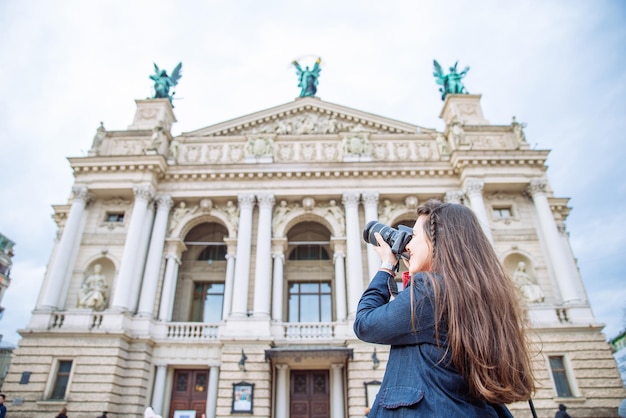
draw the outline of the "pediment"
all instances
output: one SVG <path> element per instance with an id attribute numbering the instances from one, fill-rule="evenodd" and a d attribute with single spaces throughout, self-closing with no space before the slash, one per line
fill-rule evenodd
<path id="1" fill-rule="evenodd" d="M 306 97 L 296 99 L 295 101 L 190 132 L 183 133 L 183 136 L 190 137 L 233 136 L 263 134 L 288 135 L 312 135 L 339 134 L 345 132 L 365 132 L 375 134 L 393 133 L 398 134 L 412 134 L 432 131 L 432 129 L 424 129 L 418 126 L 368 113 L 323 101 L 317 98 Z"/>

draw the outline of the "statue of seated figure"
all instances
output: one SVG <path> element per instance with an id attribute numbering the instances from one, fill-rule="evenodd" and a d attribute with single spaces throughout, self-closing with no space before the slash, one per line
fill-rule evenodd
<path id="1" fill-rule="evenodd" d="M 78 306 L 84 308 L 90 308 L 98 311 L 103 310 L 106 306 L 106 291 L 108 287 L 106 280 L 106 276 L 102 274 L 102 267 L 99 263 L 94 266 L 94 273 L 88 276 L 80 287 Z"/>
<path id="2" fill-rule="evenodd" d="M 521 292 L 525 300 L 529 303 L 534 303 L 543 302 L 545 298 L 544 294 L 540 286 L 533 282 L 530 276 L 526 271 L 526 263 L 522 261 L 518 263 L 518 266 L 513 275 L 513 280 Z"/>

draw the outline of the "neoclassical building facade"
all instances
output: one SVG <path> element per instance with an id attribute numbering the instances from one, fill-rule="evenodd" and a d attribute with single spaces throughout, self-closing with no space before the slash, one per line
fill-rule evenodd
<path id="1" fill-rule="evenodd" d="M 59 231 L 36 306 L 16 350 L 4 388 L 12 417 L 50 416 L 64 406 L 72 417 L 93 416 L 107 409 L 113 416 L 140 417 L 148 405 L 165 418 L 181 415 L 175 411 L 196 411 L 196 418 L 237 416 L 311 418 L 362 418 L 384 372 L 389 347 L 364 343 L 355 338 L 352 325 L 359 298 L 381 262 L 363 240 L 361 231 L 373 219 L 395 227 L 414 223 L 418 204 L 432 198 L 465 204 L 473 209 L 527 304 L 533 329 L 534 359 L 539 388 L 533 401 L 541 417 L 552 417 L 560 402 L 576 417 L 613 416 L 625 393 L 611 351 L 592 312 L 565 230 L 569 199 L 555 196 L 546 177 L 548 151 L 530 149 L 520 123 L 492 125 L 483 117 L 479 95 L 448 95 L 440 112 L 446 128 L 441 132 L 386 118 L 309 97 L 177 136 L 170 134 L 175 117 L 168 99 L 137 100 L 135 119 L 127 130 L 114 131 L 98 128 L 88 157 L 68 158 L 75 176 L 69 202 L 53 207 Z M 527 404 L 510 405 L 516 417 L 531 417 Z"/>

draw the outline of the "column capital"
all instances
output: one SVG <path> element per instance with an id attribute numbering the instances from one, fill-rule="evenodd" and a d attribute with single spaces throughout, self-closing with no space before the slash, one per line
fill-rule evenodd
<path id="1" fill-rule="evenodd" d="M 476 179 L 469 179 L 465 184 L 465 191 L 469 196 L 476 194 L 482 194 L 484 183 L 482 180 Z"/>
<path id="2" fill-rule="evenodd" d="M 87 186 L 74 186 L 72 189 L 73 196 L 74 200 L 81 200 L 85 202 L 86 204 L 92 198 L 91 194 L 90 194 Z"/>
<path id="3" fill-rule="evenodd" d="M 187 250 L 186 246 L 182 240 L 177 238 L 171 239 L 166 239 L 166 258 L 174 257 L 180 265 L 180 258 L 183 252 Z"/>
<path id="4" fill-rule="evenodd" d="M 534 179 L 529 182 L 528 191 L 531 195 L 532 196 L 536 195 L 537 194 L 544 194 L 546 191 L 547 185 L 547 181 L 544 179 Z"/>
<path id="5" fill-rule="evenodd" d="M 144 200 L 149 201 L 153 199 L 154 197 L 154 192 L 151 186 L 147 185 L 137 185 L 133 186 L 133 192 L 136 200 Z"/>
<path id="6" fill-rule="evenodd" d="M 332 365 L 331 363 L 331 368 L 337 370 L 337 369 L 342 370 L 340 369 L 344 368 L 344 364 L 342 363 L 333 363 Z"/>
<path id="7" fill-rule="evenodd" d="M 450 191 L 446 192 L 444 198 L 444 202 L 449 203 L 454 203 L 461 204 L 462 202 L 463 196 L 463 192 L 459 190 L 455 191 Z"/>
<path id="8" fill-rule="evenodd" d="M 238 201 L 240 208 L 251 208 L 254 206 L 256 199 L 254 194 L 242 194 L 238 195 Z"/>
<path id="9" fill-rule="evenodd" d="M 360 193 L 358 192 L 347 192 L 342 195 L 342 202 L 344 206 L 349 207 L 347 206 L 353 207 L 357 206 L 359 202 L 360 197 Z"/>
<path id="10" fill-rule="evenodd" d="M 366 205 L 377 205 L 379 201 L 379 193 L 377 192 L 367 192 L 362 194 L 362 200 L 365 206 Z"/>
<path id="11" fill-rule="evenodd" d="M 289 369 L 289 365 L 285 364 L 276 364 L 275 366 L 277 370 L 281 370 L 285 371 Z"/>
<path id="12" fill-rule="evenodd" d="M 342 258 L 340 259 L 345 259 L 345 252 L 344 252 L 341 250 L 335 250 L 333 257 L 333 261 L 336 262 L 337 259 Z"/>
<path id="13" fill-rule="evenodd" d="M 272 258 L 275 260 L 280 260 L 283 264 L 285 259 L 284 253 L 280 252 L 282 253 L 272 253 Z"/>
<path id="14" fill-rule="evenodd" d="M 271 209 L 275 203 L 275 199 L 273 194 L 269 193 L 266 193 L 262 194 L 257 194 L 256 198 L 259 204 L 259 207 L 264 208 L 269 208 Z"/>
<path id="15" fill-rule="evenodd" d="M 346 238 L 334 239 L 331 238 L 330 246 L 332 250 L 336 253 L 342 253 L 345 257 L 346 245 Z"/>
<path id="16" fill-rule="evenodd" d="M 166 210 L 169 212 L 173 206 L 173 200 L 170 195 L 160 195 L 155 198 L 155 200 L 157 205 L 157 209 L 160 210 Z"/>

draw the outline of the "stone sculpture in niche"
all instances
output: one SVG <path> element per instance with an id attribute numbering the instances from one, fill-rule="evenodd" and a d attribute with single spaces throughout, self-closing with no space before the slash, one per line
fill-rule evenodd
<path id="1" fill-rule="evenodd" d="M 536 303 L 543 302 L 545 298 L 544 294 L 540 286 L 535 283 L 526 271 L 526 262 L 521 261 L 513 275 L 513 280 L 525 299 L 529 303 Z"/>
<path id="2" fill-rule="evenodd" d="M 107 299 L 106 294 L 108 287 L 106 277 L 102 272 L 102 265 L 96 263 L 93 274 L 89 275 L 82 284 L 79 293 L 78 307 L 94 309 L 94 310 L 99 311 L 103 310 L 106 306 Z"/>

